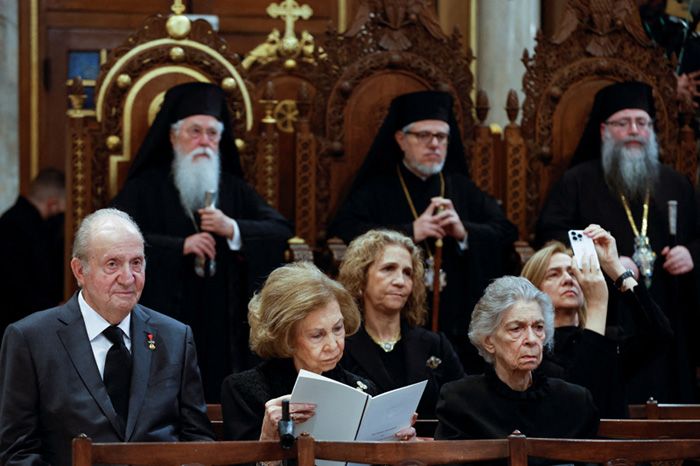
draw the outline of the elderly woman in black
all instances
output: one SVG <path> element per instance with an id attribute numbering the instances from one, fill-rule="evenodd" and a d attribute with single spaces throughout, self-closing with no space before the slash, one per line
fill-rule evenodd
<path id="1" fill-rule="evenodd" d="M 427 379 L 428 383 L 418 407 L 419 418 L 434 418 L 437 399 L 440 388 L 444 383 L 461 378 L 464 374 L 462 365 L 445 334 L 432 332 L 420 327 L 426 320 L 424 272 L 421 252 L 411 239 L 398 232 L 387 230 L 371 230 L 351 241 L 340 268 L 339 280 L 354 297 L 362 314 L 363 321 L 358 333 L 347 339 L 343 365 L 349 370 L 374 381 L 382 392 Z"/>
<path id="2" fill-rule="evenodd" d="M 461 380 L 446 384 L 441 391 L 437 407 L 438 426 L 435 439 L 504 439 L 516 429 L 530 437 L 575 438 L 595 438 L 599 419 L 590 391 L 582 387 L 540 374 L 537 370 L 542 361 L 544 350 L 552 346 L 554 313 L 550 298 L 531 284 L 528 280 L 520 277 L 505 276 L 494 281 L 487 287 L 483 296 L 474 308 L 469 329 L 469 338 L 481 355 L 494 368 L 483 375 L 468 376 Z"/>
<path id="3" fill-rule="evenodd" d="M 343 287 L 309 263 L 294 263 L 274 270 L 267 279 L 260 293 L 255 295 L 249 304 L 250 346 L 264 361 L 253 369 L 228 376 L 222 385 L 222 407 L 225 438 L 231 440 L 275 440 L 279 438 L 277 425 L 282 415 L 282 400 L 289 399 L 299 370 L 304 369 L 373 394 L 378 391 L 372 382 L 345 370 L 339 364 L 345 345 L 345 335 L 354 333 L 360 325 L 360 315 L 352 297 Z M 304 422 L 314 415 L 315 405 L 304 403 L 290 403 L 291 419 L 297 424 Z M 395 433 L 398 440 L 415 438 L 415 429 L 407 428 Z"/>

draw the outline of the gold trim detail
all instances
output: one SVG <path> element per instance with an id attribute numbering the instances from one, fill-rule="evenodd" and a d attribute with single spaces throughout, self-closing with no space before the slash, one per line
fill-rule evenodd
<path id="1" fill-rule="evenodd" d="M 296 62 L 293 58 L 299 58 L 310 63 L 314 63 L 313 52 L 315 47 L 314 38 L 306 29 L 301 32 L 301 39 L 298 39 L 295 33 L 295 22 L 301 19 L 308 20 L 313 14 L 313 10 L 307 5 L 300 6 L 295 0 L 283 0 L 280 4 L 272 3 L 266 9 L 267 14 L 272 18 L 279 18 L 285 21 L 285 31 L 283 37 L 276 27 L 268 34 L 266 41 L 258 45 L 247 54 L 241 65 L 245 69 L 251 68 L 255 63 L 264 64 L 280 58 L 286 58 L 285 66 L 289 69 L 296 68 Z"/>
<path id="2" fill-rule="evenodd" d="M 273 115 L 273 122 L 276 122 L 276 125 L 279 130 L 286 133 L 292 133 L 294 130 L 294 125 L 298 118 L 299 112 L 296 105 L 296 101 L 289 99 L 284 99 L 275 105 Z"/>
<path id="3" fill-rule="evenodd" d="M 346 0 L 338 0 L 338 32 L 342 34 L 347 28 L 347 4 Z"/>
<path id="4" fill-rule="evenodd" d="M 248 91 L 242 78 L 234 66 L 219 53 L 208 46 L 188 39 L 177 41 L 170 38 L 162 38 L 145 43 L 133 48 L 118 59 L 110 69 L 107 74 L 99 90 L 96 102 L 97 121 L 101 123 L 103 116 L 105 95 L 112 82 L 115 78 L 115 74 L 121 69 L 124 64 L 139 54 L 150 49 L 168 45 L 194 48 L 210 55 L 222 65 L 231 75 L 240 90 L 245 110 L 245 116 L 246 130 L 249 131 L 253 125 L 252 105 Z M 158 69 L 169 69 L 167 67 Z M 178 69 L 184 69 L 179 66 Z"/>
<path id="5" fill-rule="evenodd" d="M 211 82 L 205 75 L 193 69 L 182 66 L 168 66 L 155 69 L 146 73 L 136 81 L 127 94 L 124 105 L 122 136 L 123 136 L 122 152 L 108 155 L 109 165 L 108 173 L 109 179 L 109 189 L 108 198 L 110 199 L 117 194 L 117 170 L 119 162 L 127 162 L 130 160 L 131 148 L 131 128 L 132 124 L 131 117 L 132 110 L 136 97 L 144 86 L 153 79 L 159 76 L 177 71 L 200 81 L 207 82 Z"/>

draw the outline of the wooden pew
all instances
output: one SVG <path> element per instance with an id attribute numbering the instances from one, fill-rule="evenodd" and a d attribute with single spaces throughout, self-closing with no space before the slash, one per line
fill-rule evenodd
<path id="1" fill-rule="evenodd" d="M 508 440 L 472 440 L 397 442 L 346 442 L 314 441 L 312 437 L 304 434 L 297 439 L 299 453 L 298 466 L 314 466 L 316 460 L 320 459 L 372 464 L 439 464 L 462 463 L 489 460 L 507 460 L 509 455 Z"/>
<path id="2" fill-rule="evenodd" d="M 645 404 L 632 404 L 628 406 L 629 414 L 630 418 L 635 419 L 674 419 L 678 420 L 685 419 L 695 419 L 700 420 L 700 404 L 673 404 L 659 403 L 651 397 Z"/>
<path id="3" fill-rule="evenodd" d="M 541 458 L 560 463 L 571 463 L 626 464 L 630 465 L 643 462 L 668 462 L 696 458 L 700 455 L 700 440 L 677 439 L 671 440 L 598 440 L 526 438 L 521 435 L 513 435 L 509 436 L 510 456 L 510 466 L 527 466 L 529 458 Z"/>
<path id="4" fill-rule="evenodd" d="M 598 434 L 601 437 L 613 439 L 700 439 L 700 420 L 657 420 L 621 419 L 601 419 L 599 427 Z"/>
<path id="5" fill-rule="evenodd" d="M 121 464 L 154 466 L 159 465 L 171 465 L 194 464 L 217 465 L 247 463 L 295 458 L 297 454 L 296 449 L 283 450 L 278 442 L 270 441 L 204 442 L 178 442 L 128 443 L 94 443 L 85 435 L 73 439 L 73 466 L 90 466 L 94 464 Z"/>
<path id="6" fill-rule="evenodd" d="M 217 440 L 223 440 L 224 438 L 223 420 L 222 413 L 222 409 L 220 404 L 207 404 L 207 414 L 212 426 L 213 431 Z"/>

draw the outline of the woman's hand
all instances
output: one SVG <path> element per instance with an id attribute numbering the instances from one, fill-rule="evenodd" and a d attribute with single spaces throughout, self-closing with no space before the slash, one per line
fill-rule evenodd
<path id="1" fill-rule="evenodd" d="M 278 424 L 282 417 L 282 401 L 290 399 L 291 395 L 286 395 L 266 401 L 265 412 L 259 440 L 279 440 Z M 290 403 L 289 407 L 290 413 L 290 417 L 295 424 L 299 424 L 304 422 L 311 418 L 315 413 L 316 404 L 304 403 Z"/>
<path id="2" fill-rule="evenodd" d="M 613 280 L 617 279 L 626 269 L 622 263 L 619 257 L 615 238 L 607 231 L 600 226 L 595 224 L 591 224 L 584 230 L 584 234 L 592 239 L 601 267 L 605 274 Z"/>
<path id="3" fill-rule="evenodd" d="M 583 257 L 582 264 L 582 268 L 579 270 L 575 258 L 572 258 L 572 271 L 582 290 L 586 305 L 586 323 L 585 327 L 604 336 L 607 315 L 608 295 L 608 288 L 602 273 L 595 263 L 592 256 Z"/>
<path id="4" fill-rule="evenodd" d="M 416 430 L 413 426 L 418 418 L 418 413 L 414 413 L 411 418 L 410 427 L 405 428 L 400 430 L 394 434 L 397 440 L 404 441 L 415 441 L 417 438 Z"/>

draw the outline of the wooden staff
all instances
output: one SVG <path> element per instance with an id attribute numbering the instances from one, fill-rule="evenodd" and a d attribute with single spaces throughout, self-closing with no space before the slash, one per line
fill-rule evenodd
<path id="1" fill-rule="evenodd" d="M 437 332 L 439 329 L 438 320 L 439 322 L 439 310 L 441 286 L 441 273 L 440 275 L 441 268 L 443 243 L 441 237 L 435 241 L 435 249 L 433 267 L 433 289 L 432 312 L 432 322 L 431 327 L 433 332 Z"/>

